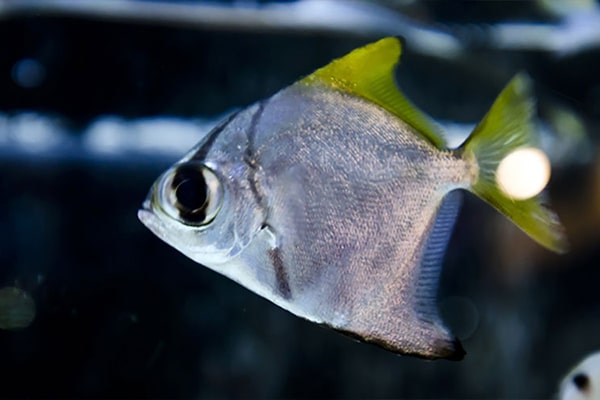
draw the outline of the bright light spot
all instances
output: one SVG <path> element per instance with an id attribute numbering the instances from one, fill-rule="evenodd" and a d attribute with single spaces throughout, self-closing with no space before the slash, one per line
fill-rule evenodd
<path id="1" fill-rule="evenodd" d="M 28 89 L 37 87 L 41 85 L 45 79 L 46 73 L 45 67 L 38 61 L 34 59 L 25 58 L 15 63 L 12 69 L 12 79 L 20 86 Z"/>
<path id="2" fill-rule="evenodd" d="M 33 113 L 23 113 L 10 118 L 5 128 L 8 135 L 8 139 L 22 149 L 31 152 L 43 152 L 62 144 L 66 140 L 64 133 L 60 128 L 60 124 L 51 118 Z"/>
<path id="3" fill-rule="evenodd" d="M 173 118 L 162 117 L 142 119 L 133 121 L 129 121 L 115 117 L 103 117 L 95 121 L 88 129 L 84 135 L 84 145 L 92 152 L 108 154 L 122 154 L 128 152 L 162 153 L 168 155 L 180 155 L 186 152 L 203 137 L 203 132 L 208 133 L 217 122 L 212 120 L 206 123 L 196 122 Z"/>
<path id="4" fill-rule="evenodd" d="M 125 129 L 126 123 L 122 120 L 116 117 L 107 117 L 96 120 L 88 129 L 83 139 L 84 145 L 92 151 L 108 154 L 116 154 L 123 151 L 124 144 L 129 136 L 126 127 Z"/>
<path id="5" fill-rule="evenodd" d="M 533 148 L 521 148 L 510 153 L 502 160 L 496 172 L 496 180 L 498 185 L 505 194 L 509 197 L 518 200 L 524 200 L 535 196 L 543 190 L 549 181 L 551 169 L 550 163 L 545 153 L 539 149 Z"/>

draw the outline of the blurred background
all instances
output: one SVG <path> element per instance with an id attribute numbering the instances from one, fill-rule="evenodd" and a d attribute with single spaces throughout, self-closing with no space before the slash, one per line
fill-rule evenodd
<path id="1" fill-rule="evenodd" d="M 274 1 L 132 1 L 0 0 L 0 397 L 318 398 L 549 398 L 556 394 L 560 378 L 582 357 L 600 347 L 600 160 L 598 152 L 600 117 L 600 10 L 596 1 L 575 0 L 503 1 L 320 0 Z M 410 99 L 442 123 L 456 144 L 485 113 L 503 86 L 518 71 L 527 71 L 535 83 L 541 142 L 555 165 L 548 193 L 568 233 L 572 251 L 562 257 L 543 250 L 483 202 L 468 194 L 446 256 L 439 296 L 441 314 L 462 340 L 468 356 L 461 362 L 429 361 L 395 355 L 296 318 L 231 281 L 191 261 L 155 237 L 137 220 L 136 212 L 155 178 L 230 112 L 265 97 L 354 48 L 388 35 L 402 35 L 407 43 L 396 79 Z"/>

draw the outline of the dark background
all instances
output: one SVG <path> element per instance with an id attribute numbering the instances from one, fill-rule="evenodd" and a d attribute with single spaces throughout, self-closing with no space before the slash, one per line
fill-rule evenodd
<path id="1" fill-rule="evenodd" d="M 462 338 L 468 354 L 463 362 L 427 361 L 395 355 L 300 320 L 214 272 L 197 265 L 157 239 L 137 220 L 136 212 L 155 178 L 178 157 L 102 159 L 78 155 L 67 157 L 13 153 L 5 146 L 0 154 L 0 286 L 19 286 L 31 294 L 37 307 L 36 318 L 28 329 L 0 332 L 0 397 L 142 397 L 167 398 L 280 397 L 547 398 L 555 393 L 561 376 L 584 355 L 600 348 L 599 268 L 600 182 L 595 135 L 600 123 L 600 51 L 594 48 L 561 58 L 544 51 L 502 51 L 475 45 L 463 58 L 450 61 L 420 54 L 408 45 L 397 77 L 410 98 L 436 118 L 471 123 L 481 118 L 501 88 L 515 72 L 526 70 L 535 81 L 541 119 L 551 121 L 556 104 L 579 118 L 586 129 L 587 154 L 571 152 L 556 166 L 549 190 L 553 203 L 566 226 L 573 248 L 569 254 L 559 257 L 540 248 L 478 199 L 468 195 L 447 253 L 439 298 L 444 316 Z M 77 136 L 99 116 L 114 115 L 129 119 L 152 116 L 211 117 L 258 100 L 354 48 L 374 40 L 376 36 L 331 33 L 189 28 L 78 17 L 29 13 L 0 19 L 0 112 L 9 118 L 30 111 L 59 118 L 70 135 Z M 415 20 L 459 30 L 470 24 L 492 25 L 503 20 L 553 22 L 529 2 L 463 2 L 422 2 L 406 10 Z M 31 57 L 46 67 L 43 82 L 29 89 L 13 80 L 14 64 Z M 0 124 L 0 139 L 12 133 Z"/>

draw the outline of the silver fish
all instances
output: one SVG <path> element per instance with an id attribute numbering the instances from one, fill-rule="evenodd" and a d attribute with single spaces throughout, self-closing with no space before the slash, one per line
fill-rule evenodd
<path id="1" fill-rule="evenodd" d="M 461 359 L 465 351 L 439 318 L 435 300 L 443 255 L 459 208 L 461 189 L 469 190 L 500 210 L 540 244 L 559 252 L 566 250 L 566 243 L 557 217 L 540 203 L 540 196 L 522 201 L 505 196 L 494 180 L 494 172 L 502 158 L 515 149 L 532 145 L 532 104 L 527 76 L 519 75 L 511 81 L 467 141 L 457 150 L 448 150 L 436 124 L 412 105 L 395 86 L 394 71 L 402 50 L 398 38 L 386 38 L 351 52 L 274 95 L 233 115 L 208 134 L 195 148 L 157 179 L 138 215 L 141 221 L 160 238 L 195 261 L 226 276 L 298 316 L 399 353 L 429 358 Z"/>

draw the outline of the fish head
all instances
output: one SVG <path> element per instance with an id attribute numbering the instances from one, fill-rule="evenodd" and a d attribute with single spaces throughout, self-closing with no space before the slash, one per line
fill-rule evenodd
<path id="1" fill-rule="evenodd" d="M 564 377 L 561 383 L 558 398 L 561 400 L 575 400 L 596 399 L 600 399 L 600 351 L 596 351 L 585 358 Z"/>
<path id="2" fill-rule="evenodd" d="M 240 253 L 251 241 L 254 235 L 259 229 L 263 218 L 259 207 L 248 183 L 249 165 L 244 161 L 243 144 L 245 136 L 239 127 L 244 121 L 236 123 L 235 118 L 230 118 L 216 128 L 185 156 L 159 176 L 152 186 L 138 214 L 140 221 L 162 240 L 196 262 L 226 275 L 228 263 Z M 213 136 L 226 141 L 217 145 L 218 151 L 205 151 L 212 146 Z"/>

